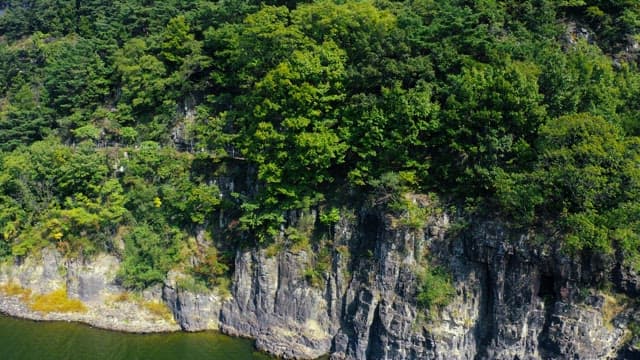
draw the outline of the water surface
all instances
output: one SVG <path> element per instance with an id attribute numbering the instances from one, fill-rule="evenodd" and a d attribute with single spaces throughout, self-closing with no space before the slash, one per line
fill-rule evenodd
<path id="1" fill-rule="evenodd" d="M 161 360 L 176 359 L 185 360 L 218 359 L 227 360 L 268 359 L 270 358 L 255 351 L 250 340 L 233 338 L 215 332 L 152 334 L 146 335 L 121 333 L 97 329 L 81 324 L 62 322 L 36 322 L 8 317 L 0 314 L 0 359 L 23 360 L 61 359 L 86 360 L 97 360 L 101 359 L 112 360 Z"/>

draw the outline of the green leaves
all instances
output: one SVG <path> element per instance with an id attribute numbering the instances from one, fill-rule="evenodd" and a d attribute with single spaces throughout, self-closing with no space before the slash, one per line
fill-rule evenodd
<path id="1" fill-rule="evenodd" d="M 257 165 L 257 177 L 264 185 L 264 190 L 258 196 L 258 202 L 268 205 L 260 208 L 259 214 L 247 214 L 245 224 L 260 226 L 272 220 L 278 220 L 281 216 L 272 214 L 276 209 L 280 211 L 293 208 L 301 198 L 317 198 L 318 189 L 332 182 L 331 169 L 342 162 L 347 148 L 336 132 L 340 104 L 345 100 L 343 81 L 346 75 L 345 70 L 346 53 L 331 40 L 317 42 L 305 35 L 298 24 L 289 24 L 289 10 L 282 8 L 266 7 L 259 12 L 247 17 L 238 38 L 219 54 L 235 56 L 236 61 L 229 66 L 237 72 L 238 78 L 235 89 L 239 83 L 244 94 L 238 98 L 238 109 L 232 112 L 240 126 L 237 139 L 244 156 Z M 244 51 L 237 53 L 236 45 Z M 266 227 L 279 227 L 277 223 Z"/>
<path id="2" fill-rule="evenodd" d="M 420 228 L 424 209 L 398 196 L 402 193 L 446 192 L 451 201 L 505 217 L 517 226 L 546 226 L 562 232 L 566 248 L 574 253 L 591 250 L 609 253 L 615 244 L 626 257 L 636 259 L 640 221 L 636 206 L 640 185 L 638 125 L 640 76 L 629 51 L 640 32 L 640 9 L 634 1 L 443 0 L 385 1 L 268 1 L 262 5 L 253 0 L 189 1 L 92 0 L 12 2 L 0 21 L 0 150 L 7 152 L 0 155 L 0 254 L 24 255 L 34 248 L 50 242 L 67 251 L 117 250 L 117 240 L 129 236 L 126 279 L 131 286 L 143 286 L 159 279 L 172 261 L 162 259 L 156 247 L 178 248 L 183 238 L 212 228 L 212 218 L 223 206 L 244 238 L 265 242 L 287 233 L 286 212 L 299 209 L 323 209 L 340 197 L 355 201 L 372 198 L 406 215 L 405 227 Z M 589 41 L 563 27 L 569 17 L 589 30 Z M 320 213 L 320 221 L 329 227 L 339 216 L 333 210 Z M 238 196 L 221 202 L 218 180 Z M 149 245 L 142 240 L 146 233 L 169 234 L 153 238 Z"/>
<path id="3" fill-rule="evenodd" d="M 122 50 L 118 51 L 115 56 L 115 66 L 122 78 L 122 84 L 123 100 L 136 108 L 146 109 L 159 103 L 166 85 L 166 81 L 164 77 L 166 69 L 162 62 L 152 55 L 146 54 L 147 46 L 143 39 L 133 39 L 124 46 Z"/>
<path id="4" fill-rule="evenodd" d="M 161 46 L 161 51 L 160 55 L 168 62 L 174 64 L 181 64 L 188 55 L 195 49 L 190 48 L 195 45 L 194 35 L 190 33 L 190 29 L 184 16 L 179 16 L 170 20 L 165 30 L 162 35 Z"/>
<path id="5" fill-rule="evenodd" d="M 416 299 L 419 306 L 428 309 L 433 312 L 449 304 L 456 293 L 450 274 L 443 268 L 439 267 L 430 267 L 420 274 L 419 273 L 420 286 L 417 293 Z"/>
<path id="6" fill-rule="evenodd" d="M 41 101 L 36 95 L 41 89 L 23 81 L 22 79 L 18 79 L 13 86 L 14 90 L 4 104 L 0 104 L 0 149 L 5 150 L 12 150 L 22 144 L 29 144 L 35 141 L 40 140 L 50 133 L 52 125 L 48 110 L 43 105 Z"/>
<path id="7" fill-rule="evenodd" d="M 545 122 L 546 115 L 537 83 L 537 68 L 533 64 L 513 62 L 494 66 L 477 63 L 463 69 L 461 73 L 450 77 L 450 86 L 446 91 L 448 96 L 442 110 L 441 131 L 435 140 L 436 148 L 443 153 L 438 164 L 439 175 L 457 182 L 464 188 L 472 187 L 483 192 L 491 187 L 492 173 L 495 168 L 512 169 L 525 165 L 530 157 L 530 147 L 536 137 L 539 126 Z"/>
<path id="8" fill-rule="evenodd" d="M 53 244 L 67 255 L 89 255 L 99 251 L 116 251 L 117 245 L 116 236 L 121 237 L 129 233 L 129 229 L 143 223 L 157 233 L 168 234 L 166 238 L 160 238 L 157 243 L 144 247 L 140 251 L 156 254 L 167 250 L 164 245 L 173 244 L 176 254 L 181 240 L 195 225 L 206 226 L 220 205 L 220 194 L 216 185 L 208 183 L 191 173 L 192 158 L 150 142 L 143 143 L 140 150 L 130 148 L 114 153 L 112 149 L 99 150 L 89 143 L 83 143 L 75 148 L 63 145 L 53 138 L 0 156 L 0 257 L 10 253 L 15 256 L 25 255 L 34 248 Z M 137 276 L 127 273 L 134 287 L 157 278 L 157 269 L 167 269 L 169 262 L 163 258 L 136 270 L 149 274 Z M 125 260 L 134 269 L 144 256 L 135 251 L 130 254 L 125 252 Z M 143 246 L 133 240 L 132 246 Z"/>
<path id="9" fill-rule="evenodd" d="M 192 188 L 187 200 L 189 205 L 187 209 L 193 222 L 199 224 L 204 224 L 206 221 L 213 213 L 217 209 L 221 202 L 220 197 L 221 194 L 216 186 L 201 184 Z"/>
<path id="10" fill-rule="evenodd" d="M 349 150 L 352 154 L 354 167 L 351 171 L 352 182 L 364 184 L 363 178 L 375 178 L 386 172 L 406 170 L 416 171 L 420 178 L 426 178 L 430 165 L 429 152 L 432 138 L 441 125 L 437 118 L 439 106 L 433 102 L 431 88 L 427 83 L 421 82 L 413 89 L 403 89 L 398 82 L 391 88 L 383 88 L 381 97 L 367 96 L 354 97 L 353 103 L 347 110 L 341 132 L 350 146 Z"/>
<path id="11" fill-rule="evenodd" d="M 44 80 L 44 85 L 49 97 L 49 106 L 56 111 L 58 116 L 65 116 L 70 114 L 75 110 L 88 111 L 102 103 L 109 92 L 109 71 L 101 58 L 97 53 L 93 43 L 85 39 L 74 37 L 69 37 L 44 46 L 46 61 Z"/>
<path id="12" fill-rule="evenodd" d="M 599 48 L 588 44 L 584 41 L 580 41 L 565 54 L 556 49 L 543 52 L 545 56 L 541 60 L 544 64 L 540 82 L 541 92 L 545 94 L 545 101 L 548 105 L 550 116 L 558 116 L 584 112 L 610 117 L 612 121 L 616 116 L 616 110 L 620 103 L 619 98 L 620 94 L 611 61 L 608 57 L 604 56 Z"/>
<path id="13" fill-rule="evenodd" d="M 640 233 L 637 197 L 640 192 L 640 174 L 637 169 L 637 160 L 640 154 L 636 138 L 626 139 L 619 128 L 601 117 L 588 114 L 577 114 L 551 120 L 540 129 L 541 138 L 537 146 L 539 153 L 537 162 L 531 172 L 508 173 L 502 172 L 498 174 L 496 185 L 498 198 L 503 210 L 525 226 L 551 220 L 563 236 L 563 249 L 571 254 L 576 255 L 585 250 L 593 251 L 603 254 L 613 254 L 614 244 L 622 247 L 626 258 L 637 263 L 638 255 L 637 238 Z"/>
<path id="14" fill-rule="evenodd" d="M 176 263 L 179 258 L 177 254 L 180 238 L 174 229 L 169 229 L 161 235 L 154 229 L 146 224 L 135 226 L 132 230 L 125 238 L 125 259 L 119 274 L 124 286 L 139 289 L 143 289 L 155 283 L 160 282 L 164 279 L 168 270 Z"/>
<path id="15" fill-rule="evenodd" d="M 542 130 L 540 166 L 550 173 L 545 178 L 555 189 L 554 194 L 547 195 L 556 197 L 558 206 L 563 206 L 572 211 L 583 211 L 599 207 L 610 207 L 618 200 L 621 193 L 619 176 L 624 176 L 623 170 L 625 162 L 632 161 L 628 156 L 625 142 L 619 129 L 601 118 L 585 114 L 574 115 L 556 119 L 547 124 Z"/>

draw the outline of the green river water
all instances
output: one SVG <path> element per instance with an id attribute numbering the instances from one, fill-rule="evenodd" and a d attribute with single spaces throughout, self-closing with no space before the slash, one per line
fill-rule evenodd
<path id="1" fill-rule="evenodd" d="M 81 324 L 62 322 L 35 322 L 7 317 L 0 314 L 0 360 L 115 360 L 119 359 L 138 360 L 185 360 L 216 359 L 227 360 L 268 359 L 270 358 L 255 351 L 250 340 L 233 338 L 214 332 L 153 334 L 145 335 L 114 332 L 97 329 Z"/>

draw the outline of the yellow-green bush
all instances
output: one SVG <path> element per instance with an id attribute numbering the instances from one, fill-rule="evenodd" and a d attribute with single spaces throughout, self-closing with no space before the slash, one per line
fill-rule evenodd
<path id="1" fill-rule="evenodd" d="M 29 304 L 29 308 L 32 310 L 46 313 L 57 312 L 86 312 L 87 308 L 80 300 L 68 298 L 67 293 L 65 288 L 62 288 L 49 293 L 34 296 Z"/>
<path id="2" fill-rule="evenodd" d="M 87 307 L 79 299 L 69 299 L 66 288 L 62 288 L 46 294 L 38 295 L 34 296 L 32 300 L 29 304 L 29 309 L 46 313 L 55 312 L 87 312 Z"/>

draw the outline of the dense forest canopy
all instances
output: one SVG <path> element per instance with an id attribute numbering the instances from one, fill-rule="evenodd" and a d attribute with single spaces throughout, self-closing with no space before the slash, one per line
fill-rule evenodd
<path id="1" fill-rule="evenodd" d="M 640 70 L 640 2 L 633 0 L 324 0 L 320 1 L 196 0 L 7 0 L 0 4 L 0 256 L 21 256 L 52 243 L 67 254 L 87 256 L 100 251 L 114 252 L 125 261 L 120 277 L 125 285 L 139 289 L 162 280 L 169 269 L 194 256 L 193 274 L 210 280 L 224 274 L 230 265 L 224 251 L 200 251 L 196 237 L 214 241 L 221 250 L 302 238 L 288 226 L 285 214 L 291 210 L 316 209 L 325 228 L 339 219 L 338 208 L 349 202 L 387 199 L 392 211 L 412 211 L 402 193 L 433 193 L 470 215 L 500 217 L 516 227 L 561 233 L 562 246 L 570 255 L 592 250 L 611 255 L 617 248 L 632 265 L 640 266 Z M 220 230 L 221 211 L 235 220 Z"/>

